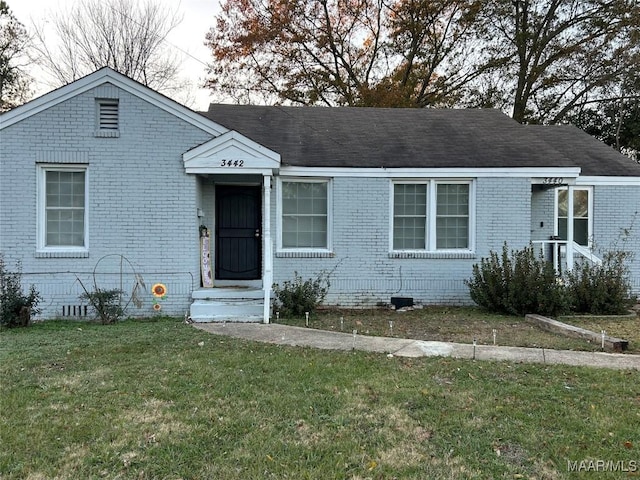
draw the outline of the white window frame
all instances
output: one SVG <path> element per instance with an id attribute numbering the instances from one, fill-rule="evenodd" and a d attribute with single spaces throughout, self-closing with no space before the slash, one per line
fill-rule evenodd
<path id="1" fill-rule="evenodd" d="M 587 245 L 584 246 L 592 250 L 593 246 L 593 216 L 594 212 L 593 207 L 593 186 L 571 186 L 571 191 L 588 191 L 588 196 L 587 239 Z M 554 236 L 559 237 L 559 191 L 569 191 L 569 186 L 555 188 L 554 197 Z M 571 220 L 574 221 L 573 212 L 568 210 L 567 223 Z M 573 201 L 569 204 L 572 205 Z"/>
<path id="2" fill-rule="evenodd" d="M 37 167 L 37 202 L 38 207 L 37 218 L 37 251 L 40 253 L 61 253 L 59 254 L 87 253 L 89 249 L 89 198 L 88 194 L 89 190 L 89 178 L 88 165 L 84 164 L 39 164 Z M 51 171 L 78 172 L 83 172 L 85 176 L 84 193 L 84 246 L 47 246 L 46 241 L 46 173 Z"/>
<path id="3" fill-rule="evenodd" d="M 412 179 L 408 180 L 400 179 L 395 179 L 390 182 L 389 241 L 389 253 L 410 252 L 444 253 L 473 253 L 475 250 L 475 214 L 476 182 L 472 179 L 439 179 Z M 427 198 L 425 230 L 425 249 L 394 249 L 394 200 L 395 186 L 400 184 L 418 184 L 427 186 Z M 452 249 L 439 249 L 436 247 L 437 243 L 437 185 L 451 185 L 454 184 L 463 184 L 469 186 L 468 213 L 468 248 Z"/>
<path id="4" fill-rule="evenodd" d="M 305 177 L 278 177 L 277 186 L 277 193 L 276 210 L 278 226 L 277 231 L 277 252 L 282 253 L 310 252 L 329 253 L 333 251 L 332 239 L 333 227 L 333 201 L 332 182 L 331 178 Z M 323 183 L 327 185 L 327 232 L 326 247 L 322 248 L 314 247 L 298 247 L 300 248 L 283 247 L 283 205 L 282 205 L 283 182 L 290 183 Z"/>

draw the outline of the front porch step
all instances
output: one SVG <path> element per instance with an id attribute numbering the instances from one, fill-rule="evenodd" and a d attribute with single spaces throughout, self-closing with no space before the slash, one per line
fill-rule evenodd
<path id="1" fill-rule="evenodd" d="M 240 286 L 235 286 L 231 287 L 201 288 L 192 292 L 192 300 L 263 300 L 264 296 L 264 291 L 260 288 L 255 288 Z"/>
<path id="2" fill-rule="evenodd" d="M 223 288 L 196 289 L 192 294 L 193 301 L 190 308 L 191 320 L 195 322 L 262 322 L 264 309 L 264 291 L 260 289 L 247 287 L 223 287 Z"/>

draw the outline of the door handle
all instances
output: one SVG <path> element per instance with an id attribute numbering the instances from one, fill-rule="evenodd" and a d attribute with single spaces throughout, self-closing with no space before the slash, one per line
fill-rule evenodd
<path id="1" fill-rule="evenodd" d="M 261 237 L 260 236 L 260 231 L 261 230 L 257 229 L 256 228 L 254 236 L 257 238 Z"/>

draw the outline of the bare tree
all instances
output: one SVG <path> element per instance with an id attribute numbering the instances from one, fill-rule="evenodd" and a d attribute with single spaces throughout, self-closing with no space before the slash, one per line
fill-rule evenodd
<path id="1" fill-rule="evenodd" d="M 640 6 L 636 0 L 488 0 L 482 10 L 484 52 L 494 68 L 495 80 L 491 83 L 498 86 L 495 93 L 510 100 L 513 111 L 513 118 L 520 122 L 560 123 L 573 110 L 598 101 L 607 100 L 609 89 L 637 69 L 638 33 L 640 26 Z"/>
<path id="2" fill-rule="evenodd" d="M 169 96 L 185 86 L 178 76 L 180 60 L 176 55 L 171 53 L 166 40 L 167 35 L 180 24 L 182 19 L 177 13 L 149 0 L 81 0 L 67 11 L 58 12 L 50 20 L 55 37 L 53 42 L 47 37 L 43 25 L 35 28 L 36 48 L 40 55 L 39 65 L 53 77 L 58 85 L 66 84 L 100 68 L 107 66 Z"/>
<path id="3" fill-rule="evenodd" d="M 26 53 L 28 49 L 29 37 L 25 28 L 15 17 L 5 1 L 0 0 L 0 112 L 8 110 L 26 101 L 29 94 L 30 77 L 25 72 L 25 67 L 29 59 Z"/>

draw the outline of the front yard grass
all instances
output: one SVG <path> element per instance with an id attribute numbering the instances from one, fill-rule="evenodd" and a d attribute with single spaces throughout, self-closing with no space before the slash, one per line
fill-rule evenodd
<path id="1" fill-rule="evenodd" d="M 387 336 L 423 340 L 465 343 L 471 344 L 475 339 L 478 344 L 493 345 L 493 333 L 495 329 L 497 345 L 546 348 L 552 349 L 600 351 L 600 343 L 590 343 L 586 340 L 574 339 L 545 331 L 527 322 L 521 317 L 488 313 L 476 307 L 427 306 L 421 309 L 398 311 L 386 309 L 351 310 L 319 310 L 310 316 L 308 327 L 350 333 L 355 330 L 364 335 Z M 599 333 L 604 329 L 608 335 L 624 338 L 629 341 L 629 353 L 640 353 L 640 316 L 633 318 L 623 318 L 609 317 L 562 319 L 565 323 L 570 323 Z M 279 318 L 278 323 L 305 326 L 306 318 Z"/>
<path id="2" fill-rule="evenodd" d="M 588 470 L 597 460 L 628 469 L 640 460 L 640 372 L 578 367 L 484 362 L 436 358 L 406 359 L 361 352 L 336 352 L 253 343 L 211 335 L 174 319 L 162 318 L 151 321 L 126 321 L 113 325 L 53 321 L 0 333 L 0 478 L 5 479 L 279 479 L 511 479 L 620 478 L 621 473 Z"/>

